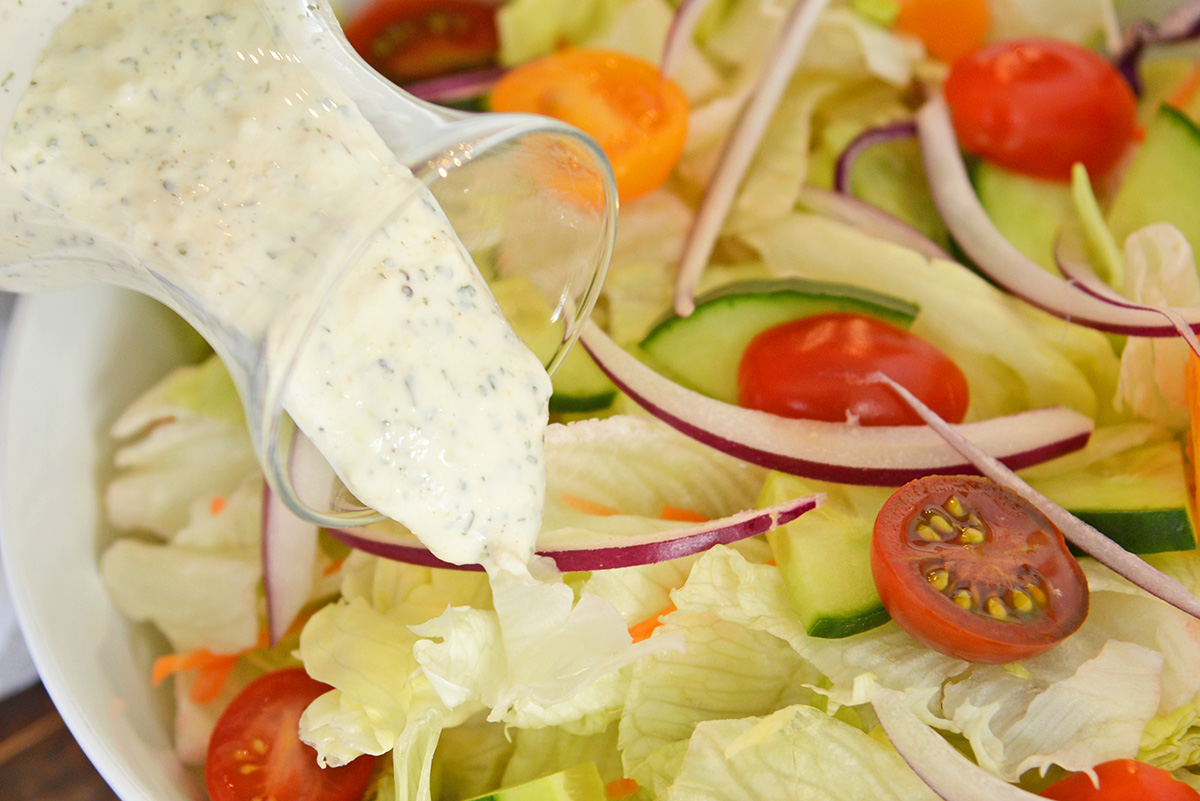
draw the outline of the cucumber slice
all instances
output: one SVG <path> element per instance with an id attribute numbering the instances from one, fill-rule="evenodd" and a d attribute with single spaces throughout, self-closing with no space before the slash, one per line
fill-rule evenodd
<path id="1" fill-rule="evenodd" d="M 586 762 L 556 773 L 542 777 L 520 785 L 502 789 L 477 797 L 470 801 L 607 801 L 604 784 L 594 763 Z"/>
<path id="2" fill-rule="evenodd" d="M 592 412 L 606 409 L 612 405 L 617 393 L 616 387 L 600 369 L 585 349 L 579 345 L 574 345 L 552 377 L 554 391 L 549 403 L 550 412 L 565 413 Z"/>
<path id="3" fill-rule="evenodd" d="M 669 315 L 656 325 L 639 345 L 644 356 L 659 372 L 684 386 L 726 403 L 737 403 L 737 371 L 743 352 L 757 334 L 778 324 L 823 312 L 842 311 L 871 315 L 907 330 L 920 308 L 905 301 L 849 286 L 803 279 L 737 281 L 697 298 L 695 311 L 688 317 Z"/>
<path id="4" fill-rule="evenodd" d="M 767 539 L 786 586 L 794 610 L 810 636 L 828 638 L 846 637 L 877 627 L 890 619 L 876 591 L 870 565 L 870 547 L 874 522 L 878 512 L 892 492 L 891 488 L 848 486 L 804 479 L 781 473 L 771 473 L 760 496 L 760 505 L 774 504 L 796 497 L 817 492 L 827 492 L 826 503 L 795 520 L 768 533 Z"/>
<path id="5" fill-rule="evenodd" d="M 518 276 L 492 280 L 489 284 L 497 303 L 504 312 L 512 328 L 525 343 L 544 363 L 558 347 L 562 339 L 561 323 L 552 322 L 553 309 L 535 285 L 526 278 Z M 582 347 L 573 346 L 552 377 L 553 392 L 550 402 L 550 412 L 590 412 L 602 410 L 611 405 L 617 394 L 616 388 Z"/>
<path id="6" fill-rule="evenodd" d="M 1016 248 L 1044 269 L 1057 275 L 1058 271 L 1054 251 L 1063 220 L 1073 214 L 1074 205 L 1070 185 L 1021 175 L 978 159 L 971 168 L 972 182 L 982 205 L 995 225 Z"/>
<path id="7" fill-rule="evenodd" d="M 1191 516 L 1184 458 L 1181 445 L 1173 440 L 1141 446 L 1095 462 L 1077 471 L 1044 478 L 1029 478 L 1030 485 L 1131 552 L 1144 554 L 1195 549 L 1197 544 L 1194 525 Z"/>
<path id="8" fill-rule="evenodd" d="M 1128 235 L 1152 222 L 1168 222 L 1178 228 L 1196 251 L 1200 249 L 1200 129 L 1181 112 L 1163 105 L 1148 127 L 1145 137 L 1131 161 L 1109 209 L 1108 222 L 1118 242 L 1123 244 Z"/>

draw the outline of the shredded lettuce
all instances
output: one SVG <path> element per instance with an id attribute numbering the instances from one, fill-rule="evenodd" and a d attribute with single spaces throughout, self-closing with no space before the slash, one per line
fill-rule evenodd
<path id="1" fill-rule="evenodd" d="M 799 801 L 874 801 L 881 800 L 933 801 L 938 797 L 911 771 L 895 751 L 856 728 L 807 705 L 788 706 L 765 716 L 701 722 L 691 737 L 678 774 L 663 796 L 670 801 L 677 799 L 723 801 L 733 798 L 787 798 Z"/>

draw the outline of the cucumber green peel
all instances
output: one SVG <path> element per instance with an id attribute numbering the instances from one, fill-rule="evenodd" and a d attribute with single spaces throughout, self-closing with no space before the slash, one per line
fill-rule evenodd
<path id="1" fill-rule="evenodd" d="M 639 345 L 643 358 L 660 373 L 683 386 L 720 401 L 733 404 L 737 402 L 737 373 L 742 354 L 756 335 L 776 325 L 815 314 L 830 312 L 850 312 L 876 317 L 904 329 L 909 329 L 920 308 L 906 301 L 848 285 L 797 278 L 745 281 L 728 284 L 697 298 L 695 310 L 686 318 L 671 313 L 661 319 Z"/>

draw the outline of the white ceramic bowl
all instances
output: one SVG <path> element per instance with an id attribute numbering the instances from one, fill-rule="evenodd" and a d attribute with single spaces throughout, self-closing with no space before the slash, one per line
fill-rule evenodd
<path id="1" fill-rule="evenodd" d="M 124 801 L 177 801 L 208 798 L 199 775 L 182 767 L 173 753 L 168 692 L 150 690 L 150 664 L 160 643 L 147 627 L 132 625 L 112 606 L 98 576 L 97 559 L 112 536 L 103 519 L 101 492 L 113 449 L 105 431 L 116 413 L 171 366 L 198 354 L 198 339 L 169 312 L 146 298 L 121 290 L 95 286 L 24 297 L 17 304 L 0 377 L 0 545 L 22 631 L 45 686 L 73 734 L 106 781 Z"/>

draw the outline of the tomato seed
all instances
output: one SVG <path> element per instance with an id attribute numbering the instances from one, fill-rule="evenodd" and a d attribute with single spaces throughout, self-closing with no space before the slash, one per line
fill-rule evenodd
<path id="1" fill-rule="evenodd" d="M 956 518 L 963 519 L 967 516 L 966 510 L 961 500 L 956 496 L 951 496 L 944 504 L 945 508 Z"/>
<path id="2" fill-rule="evenodd" d="M 1033 602 L 1029 595 L 1020 590 L 1014 590 L 1011 595 L 1011 603 L 1014 609 L 1022 613 L 1029 613 L 1034 607 Z"/>
<path id="3" fill-rule="evenodd" d="M 985 533 L 979 528 L 971 526 L 963 529 L 960 536 L 963 543 L 970 545 L 977 545 L 985 542 Z"/>

